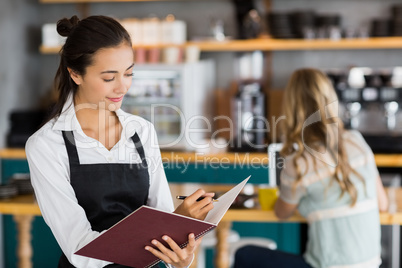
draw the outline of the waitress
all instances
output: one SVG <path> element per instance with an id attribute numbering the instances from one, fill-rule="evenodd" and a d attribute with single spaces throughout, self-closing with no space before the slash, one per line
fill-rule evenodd
<path id="1" fill-rule="evenodd" d="M 151 123 L 139 117 L 124 112 L 120 108 L 124 96 L 130 88 L 133 74 L 134 58 L 130 35 L 115 19 L 103 16 L 92 16 L 80 21 L 75 15 L 71 19 L 61 19 L 57 25 L 57 30 L 60 35 L 67 37 L 65 44 L 60 51 L 61 59 L 55 78 L 55 85 L 59 92 L 59 97 L 49 120 L 43 127 L 30 137 L 26 145 L 26 152 L 35 194 L 43 216 L 55 237 L 63 252 L 58 267 L 125 267 L 121 265 L 73 254 L 75 252 L 142 205 L 146 205 L 169 211 L 174 211 L 171 195 L 163 167 L 155 130 Z M 195 241 L 193 233 L 189 235 L 189 245 L 181 250 L 172 239 L 164 236 L 170 248 L 166 248 L 158 239 L 152 241 L 153 246 L 147 246 L 144 252 L 149 251 L 166 263 L 175 267 L 186 267 L 191 264 L 194 252 L 201 240 Z M 200 189 L 190 195 L 174 212 L 203 220 L 213 206 L 211 200 L 213 195 Z M 201 195 L 205 197 L 202 201 L 196 201 Z"/>

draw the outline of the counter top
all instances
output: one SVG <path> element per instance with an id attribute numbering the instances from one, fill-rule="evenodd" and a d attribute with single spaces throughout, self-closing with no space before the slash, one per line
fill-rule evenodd
<path id="1" fill-rule="evenodd" d="M 286 220 L 282 221 L 275 216 L 274 211 L 265 211 L 258 209 L 229 209 L 223 217 L 222 221 L 253 222 L 295 222 L 297 223 L 306 222 L 305 218 L 299 215 L 295 215 Z M 39 207 L 33 195 L 22 195 L 13 198 L 0 200 L 0 214 L 21 215 L 27 215 L 40 216 L 41 214 Z M 390 225 L 395 224 L 402 225 L 402 212 L 398 210 L 396 213 L 380 213 L 380 220 L 382 225 Z"/>
<path id="2" fill-rule="evenodd" d="M 216 163 L 220 162 L 229 163 L 236 163 L 241 164 L 243 163 L 268 165 L 268 155 L 265 153 L 238 153 L 232 152 L 216 154 L 206 154 L 202 153 L 173 151 L 172 152 L 162 151 L 162 162 L 175 162 L 181 163 L 190 161 L 191 163 L 200 162 L 209 162 Z M 402 167 L 402 154 L 375 154 L 375 160 L 378 167 Z M 26 159 L 25 149 L 14 149 L 6 148 L 4 149 L 0 149 L 0 158 L 7 159 Z"/>
<path id="3" fill-rule="evenodd" d="M 25 150 L 23 149 L 3 148 L 5 149 L 0 149 L 0 158 L 9 159 L 25 159 L 26 157 Z"/>
<path id="4" fill-rule="evenodd" d="M 30 194 L 26 195 L 21 195 L 11 198 L 5 199 L 1 199 L 0 202 L 0 214 L 23 215 L 31 215 L 40 216 L 41 212 L 37 203 L 35 199 L 34 195 Z"/>
<path id="5" fill-rule="evenodd" d="M 302 222 L 306 222 L 306 219 L 297 213 L 293 216 L 285 220 L 281 220 L 277 218 L 273 211 L 265 211 L 258 208 L 251 209 L 229 209 L 223 217 L 222 221 L 256 222 Z M 169 183 L 172 196 L 173 197 L 181 193 L 191 193 L 200 188 L 201 188 L 208 192 L 225 192 L 235 185 L 191 183 Z M 380 217 L 381 224 L 386 225 L 397 224 L 402 226 L 402 189 L 400 186 L 399 188 L 385 188 L 388 196 L 395 196 L 395 213 L 381 212 Z M 177 199 L 173 199 L 175 207 L 180 203 Z M 254 192 L 258 192 L 258 186 L 254 186 Z M 391 189 L 395 192 L 390 194 Z"/>
<path id="6" fill-rule="evenodd" d="M 295 215 L 285 220 L 281 220 L 276 217 L 273 211 L 264 211 L 257 209 L 229 209 L 224 216 L 223 221 L 249 222 L 285 222 L 302 223 L 306 222 L 306 219 L 299 215 Z M 389 213 L 380 213 L 380 221 L 382 225 L 394 225 L 392 224 L 402 225 L 402 212 L 397 212 L 393 214 Z"/>

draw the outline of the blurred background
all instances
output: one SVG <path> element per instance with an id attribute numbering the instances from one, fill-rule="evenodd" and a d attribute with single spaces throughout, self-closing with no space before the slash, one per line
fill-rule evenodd
<path id="1" fill-rule="evenodd" d="M 1 0 L 0 5 L 0 148 L 23 149 L 26 140 L 43 121 L 55 97 L 52 84 L 59 62 L 58 52 L 64 40 L 55 33 L 55 24 L 60 18 L 76 15 L 81 19 L 91 15 L 108 15 L 120 20 L 131 34 L 136 56 L 133 84 L 123 102 L 123 109 L 151 120 L 155 125 L 163 151 L 192 151 L 215 154 L 228 151 L 261 153 L 259 157 L 265 157 L 268 144 L 278 140 L 274 122 L 281 114 L 282 93 L 290 74 L 298 68 L 307 67 L 319 68 L 329 75 L 340 99 L 340 115 L 347 127 L 361 131 L 375 153 L 386 154 L 402 152 L 402 60 L 402 5 L 400 0 L 180 0 L 175 1 L 117 0 Z M 300 224 L 269 224 L 260 229 L 261 225 L 234 224 L 233 228 L 242 235 L 264 235 L 277 243 L 279 249 L 295 253 L 304 252 L 305 226 Z M 33 227 L 34 267 L 55 267 L 60 251 L 43 220 L 36 218 Z M 229 123 L 224 120 L 213 121 L 213 128 L 208 132 L 192 136 L 193 143 L 183 142 L 172 144 L 184 127 L 180 115 L 188 118 L 201 115 L 211 120 L 217 116 L 224 116 L 234 122 L 231 131 L 212 136 L 213 132 L 228 127 Z M 169 182 L 235 183 L 227 179 L 228 170 L 219 170 L 208 167 L 200 173 L 196 165 L 184 171 L 166 167 Z M 0 237 L 3 242 L 0 248 L 0 267 L 16 267 L 16 228 L 11 216 L 5 216 Z M 384 238 L 383 267 L 400 267 L 399 226 L 383 227 Z M 14 173 L 29 173 L 24 156 L 16 161 L 1 160 L 1 183 L 8 182 Z M 400 165 L 386 162 L 379 171 L 390 174 L 384 184 L 400 185 Z M 240 176 L 253 173 L 254 184 L 267 183 L 267 166 L 244 168 Z M 205 122 L 195 122 L 191 127 L 206 128 Z M 206 267 L 212 267 L 212 252 L 207 257 Z M 239 170 L 231 167 L 230 174 L 239 176 Z M 154 110 L 149 110 L 152 103 L 161 106 Z M 209 146 L 214 138 L 214 146 Z"/>

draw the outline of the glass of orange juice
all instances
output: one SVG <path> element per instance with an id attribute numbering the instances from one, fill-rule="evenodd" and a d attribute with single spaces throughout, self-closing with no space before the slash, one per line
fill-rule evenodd
<path id="1" fill-rule="evenodd" d="M 272 210 L 274 209 L 274 205 L 279 195 L 279 192 L 277 187 L 273 187 L 268 185 L 260 185 L 258 189 L 258 197 L 261 209 L 264 210 Z"/>

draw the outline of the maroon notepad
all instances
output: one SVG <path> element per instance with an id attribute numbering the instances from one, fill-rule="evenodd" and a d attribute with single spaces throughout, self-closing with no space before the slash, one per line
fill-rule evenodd
<path id="1" fill-rule="evenodd" d="M 169 235 L 180 247 L 185 247 L 188 241 L 188 235 L 193 232 L 197 239 L 216 227 L 216 224 L 211 223 L 176 214 L 163 211 L 146 206 L 142 206 L 98 237 L 82 248 L 75 253 L 84 256 L 99 259 L 137 268 L 150 267 L 161 260 L 143 248 L 147 245 L 152 246 L 151 240 L 156 239 L 161 242 L 166 243 L 161 239 L 163 235 Z"/>

